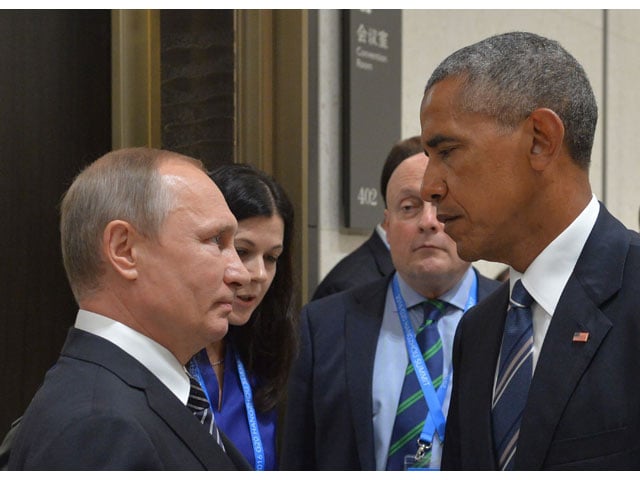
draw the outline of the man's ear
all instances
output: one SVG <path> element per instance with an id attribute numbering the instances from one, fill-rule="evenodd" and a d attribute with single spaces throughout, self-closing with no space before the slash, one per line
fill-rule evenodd
<path id="1" fill-rule="evenodd" d="M 531 130 L 531 143 L 529 149 L 529 153 L 531 165 L 534 170 L 541 171 L 545 169 L 560 153 L 562 149 L 564 138 L 564 126 L 562 121 L 558 115 L 553 111 L 547 108 L 541 108 L 533 111 L 528 118 Z"/>
<path id="2" fill-rule="evenodd" d="M 389 209 L 385 208 L 383 214 L 382 228 L 387 232 L 388 232 L 388 210 Z"/>
<path id="3" fill-rule="evenodd" d="M 112 266 L 115 271 L 128 280 L 134 280 L 138 277 L 136 258 L 136 243 L 140 238 L 136 231 L 130 223 L 120 220 L 113 220 L 105 228 L 103 234 L 103 252 L 105 256 L 105 260 Z"/>

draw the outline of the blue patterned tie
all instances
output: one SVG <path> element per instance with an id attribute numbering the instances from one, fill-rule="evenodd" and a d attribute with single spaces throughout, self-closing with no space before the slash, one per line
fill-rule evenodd
<path id="1" fill-rule="evenodd" d="M 204 426 L 206 427 L 210 435 L 212 435 L 223 450 L 225 450 L 219 431 L 215 422 L 214 415 L 207 398 L 199 382 L 187 371 L 191 387 L 187 406 Z"/>
<path id="2" fill-rule="evenodd" d="M 533 372 L 533 332 L 531 306 L 533 299 L 523 286 L 519 279 L 513 288 L 504 330 L 497 377 L 494 393 L 492 412 L 493 436 L 495 450 L 498 458 L 498 465 L 501 470 L 513 470 L 521 420 L 526 401 Z"/>
<path id="3" fill-rule="evenodd" d="M 420 436 L 428 411 L 428 407 L 424 395 L 414 371 L 413 365 L 409 362 L 405 375 L 391 438 L 387 466 L 387 470 L 404 470 L 404 456 L 416 454 L 417 442 Z M 443 365 L 442 342 L 437 327 L 437 320 L 443 315 L 446 305 L 443 301 L 435 300 L 422 303 L 424 313 L 424 320 L 415 337 L 420 347 L 434 387 L 437 391 L 443 380 Z M 419 464 L 413 465 L 417 467 L 429 464 L 431 452 L 428 452 Z"/>

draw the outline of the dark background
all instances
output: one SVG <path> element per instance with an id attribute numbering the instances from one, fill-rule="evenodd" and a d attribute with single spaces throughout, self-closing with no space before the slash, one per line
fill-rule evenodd
<path id="1" fill-rule="evenodd" d="M 46 372 L 56 359 L 67 333 L 75 318 L 76 306 L 66 279 L 61 260 L 58 221 L 58 209 L 60 198 L 81 166 L 107 152 L 111 144 L 111 78 L 110 13 L 106 11 L 1 11 L 0 16 L 0 101 L 2 116 L 0 123 L 0 211 L 2 217 L 0 239 L 0 317 L 2 324 L 0 330 L 0 437 L 4 435 L 11 421 L 23 412 Z"/>
<path id="2" fill-rule="evenodd" d="M 1 10 L 0 15 L 0 218 L 0 434 L 0 441 L 14 419 L 22 414 L 46 373 L 56 360 L 69 328 L 73 324 L 77 309 L 63 270 L 59 239 L 59 203 L 62 195 L 81 168 L 111 149 L 111 10 L 27 10 L 21 11 Z M 210 167 L 233 160 L 233 102 L 234 94 L 233 11 L 169 11 L 161 13 L 162 142 L 164 147 L 201 158 Z"/>

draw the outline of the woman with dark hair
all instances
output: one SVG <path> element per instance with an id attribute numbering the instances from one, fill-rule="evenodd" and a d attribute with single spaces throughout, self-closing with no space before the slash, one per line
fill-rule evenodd
<path id="1" fill-rule="evenodd" d="M 297 317 L 294 312 L 292 259 L 293 207 L 284 190 L 271 177 L 254 167 L 243 164 L 229 164 L 214 170 L 210 175 L 223 194 L 239 224 L 234 245 L 251 278 L 250 284 L 238 290 L 229 319 L 229 332 L 221 341 L 211 344 L 193 357 L 188 367 L 191 373 L 199 379 L 213 409 L 217 425 L 234 443 L 256 470 L 273 470 L 277 468 L 276 439 L 276 428 L 278 421 L 278 409 L 284 399 L 290 366 L 297 349 Z"/>

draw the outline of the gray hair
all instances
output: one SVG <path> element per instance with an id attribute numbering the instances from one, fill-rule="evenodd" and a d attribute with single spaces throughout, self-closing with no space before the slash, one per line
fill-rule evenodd
<path id="1" fill-rule="evenodd" d="M 122 220 L 128 222 L 141 234 L 151 239 L 157 238 L 161 226 L 173 206 L 174 198 L 172 192 L 161 179 L 158 168 L 163 161 L 177 157 L 204 169 L 200 161 L 167 151 L 140 147 L 119 150 L 105 154 L 79 173 L 63 197 L 61 205 L 61 221 L 60 225 L 63 262 L 72 291 L 77 301 L 100 287 L 100 280 L 104 272 L 103 260 L 100 253 L 104 229 L 112 220 Z"/>
<path id="2" fill-rule="evenodd" d="M 595 97 L 585 71 L 575 58 L 557 42 L 528 32 L 512 32 L 494 36 L 458 50 L 445 59 L 435 70 L 428 81 L 425 92 L 438 82 L 448 77 L 459 76 L 462 81 L 462 94 L 459 100 L 461 109 L 488 115 L 507 128 L 513 128 L 538 108 L 549 108 L 559 116 L 565 126 L 565 143 L 572 158 L 577 165 L 588 170 L 598 114 Z"/>

